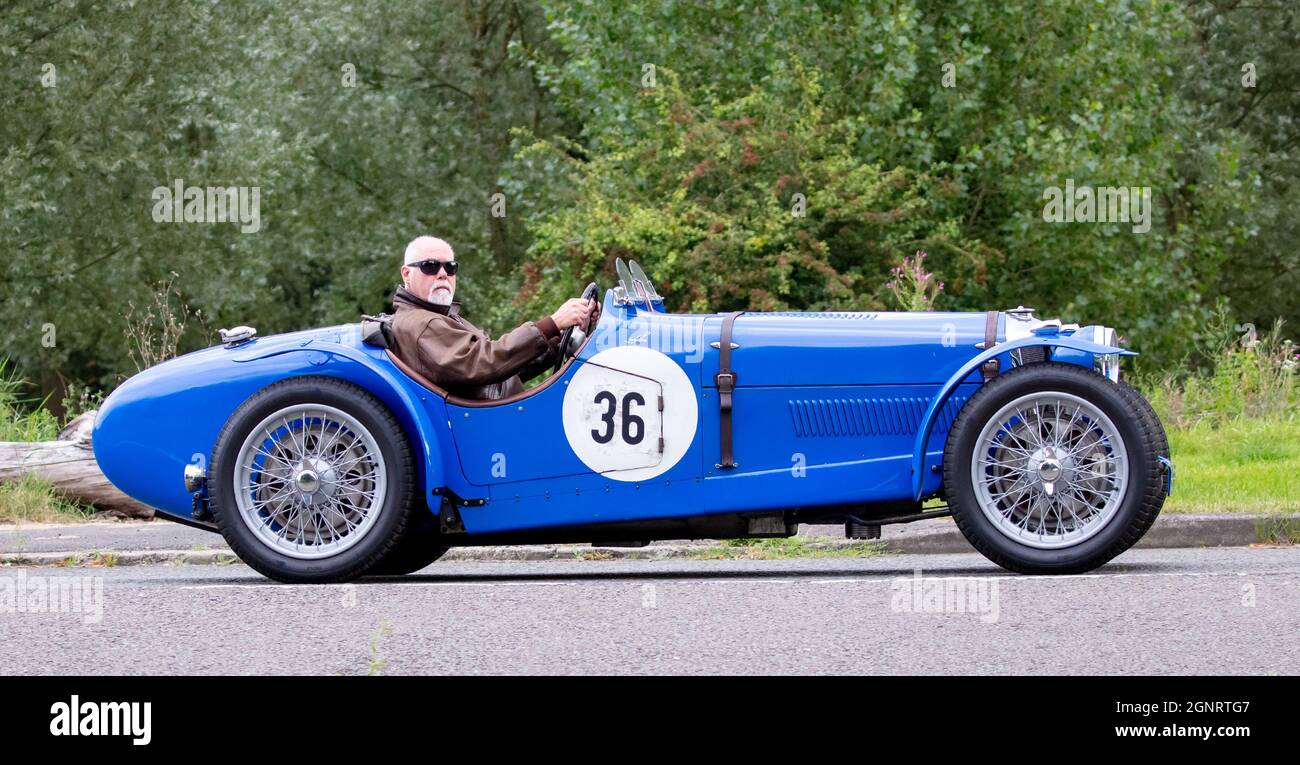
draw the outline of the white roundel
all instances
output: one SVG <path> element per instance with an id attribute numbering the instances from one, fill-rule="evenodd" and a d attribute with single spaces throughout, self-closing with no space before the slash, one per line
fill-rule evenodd
<path id="1" fill-rule="evenodd" d="M 695 436 L 699 413 L 694 386 L 679 365 L 659 351 L 640 346 L 621 346 L 604 350 L 582 363 L 567 385 L 561 412 L 566 439 L 574 452 L 589 469 L 615 480 L 632 482 L 650 479 L 672 468 L 684 456 Z"/>

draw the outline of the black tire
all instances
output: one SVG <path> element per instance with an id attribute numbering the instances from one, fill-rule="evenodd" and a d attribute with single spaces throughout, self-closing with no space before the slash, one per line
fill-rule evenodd
<path id="1" fill-rule="evenodd" d="M 1136 543 L 1151 526 L 1165 502 L 1164 468 L 1158 457 L 1169 457 L 1168 441 L 1156 414 L 1142 396 L 1128 383 L 1115 383 L 1097 373 L 1077 365 L 1051 362 L 1019 366 L 991 380 L 972 396 L 960 412 L 948 436 L 944 454 L 944 488 L 957 525 L 969 542 L 991 561 L 1008 570 L 1028 574 L 1066 574 L 1087 572 L 1104 564 Z M 982 430 L 1002 408 L 1025 395 L 1046 391 L 1067 393 L 1086 401 L 1111 419 L 1129 457 L 1124 495 L 1114 513 L 1096 533 L 1074 545 L 1048 549 L 1021 543 L 999 529 L 984 513 L 973 482 L 971 467 Z"/>
<path id="2" fill-rule="evenodd" d="M 393 548 L 405 533 L 415 505 L 416 466 L 408 438 L 393 414 L 372 394 L 352 384 L 329 377 L 297 377 L 274 383 L 252 395 L 234 412 L 219 435 L 210 464 L 208 487 L 215 523 L 234 553 L 244 562 L 270 579 L 290 583 L 324 583 L 349 581 L 366 573 Z M 332 556 L 312 559 L 289 556 L 258 538 L 242 517 L 235 496 L 235 474 L 240 450 L 258 424 L 276 412 L 301 404 L 322 405 L 336 408 L 355 419 L 376 442 L 385 466 L 386 491 L 371 527 L 351 546 Z"/>
<path id="3" fill-rule="evenodd" d="M 410 526 L 402 537 L 378 562 L 367 571 L 368 576 L 402 576 L 419 571 L 437 560 L 448 551 L 449 547 L 442 543 L 435 518 L 423 508 L 417 510 Z"/>

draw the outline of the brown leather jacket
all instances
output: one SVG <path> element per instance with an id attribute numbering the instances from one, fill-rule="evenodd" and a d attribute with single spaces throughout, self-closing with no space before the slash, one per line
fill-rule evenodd
<path id="1" fill-rule="evenodd" d="M 443 306 L 432 304 L 399 287 L 393 297 L 392 351 L 417 372 L 455 396 L 486 400 L 501 398 L 524 390 L 523 381 L 533 377 L 554 364 L 561 334 L 550 316 L 535 322 L 527 322 L 494 341 L 483 331 L 459 315 L 459 303 Z"/>

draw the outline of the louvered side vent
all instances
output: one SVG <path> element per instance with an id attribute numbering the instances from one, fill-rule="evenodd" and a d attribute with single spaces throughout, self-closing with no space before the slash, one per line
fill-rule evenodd
<path id="1" fill-rule="evenodd" d="M 884 436 L 909 435 L 915 434 L 931 399 L 918 397 L 895 397 L 891 398 L 792 399 L 788 403 L 795 435 L 802 438 Z M 935 428 L 936 432 L 947 432 L 966 398 L 954 396 L 941 410 Z"/>
<path id="2" fill-rule="evenodd" d="M 879 314 L 875 312 L 807 312 L 787 311 L 785 312 L 765 312 L 760 315 L 767 317 L 793 317 L 810 318 L 871 320 L 877 318 Z"/>

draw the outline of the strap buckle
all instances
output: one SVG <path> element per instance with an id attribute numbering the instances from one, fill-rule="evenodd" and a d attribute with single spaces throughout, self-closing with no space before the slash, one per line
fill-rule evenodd
<path id="1" fill-rule="evenodd" d="M 734 372 L 720 372 L 715 375 L 714 381 L 718 388 L 720 393 L 729 393 L 734 392 L 736 376 Z"/>

